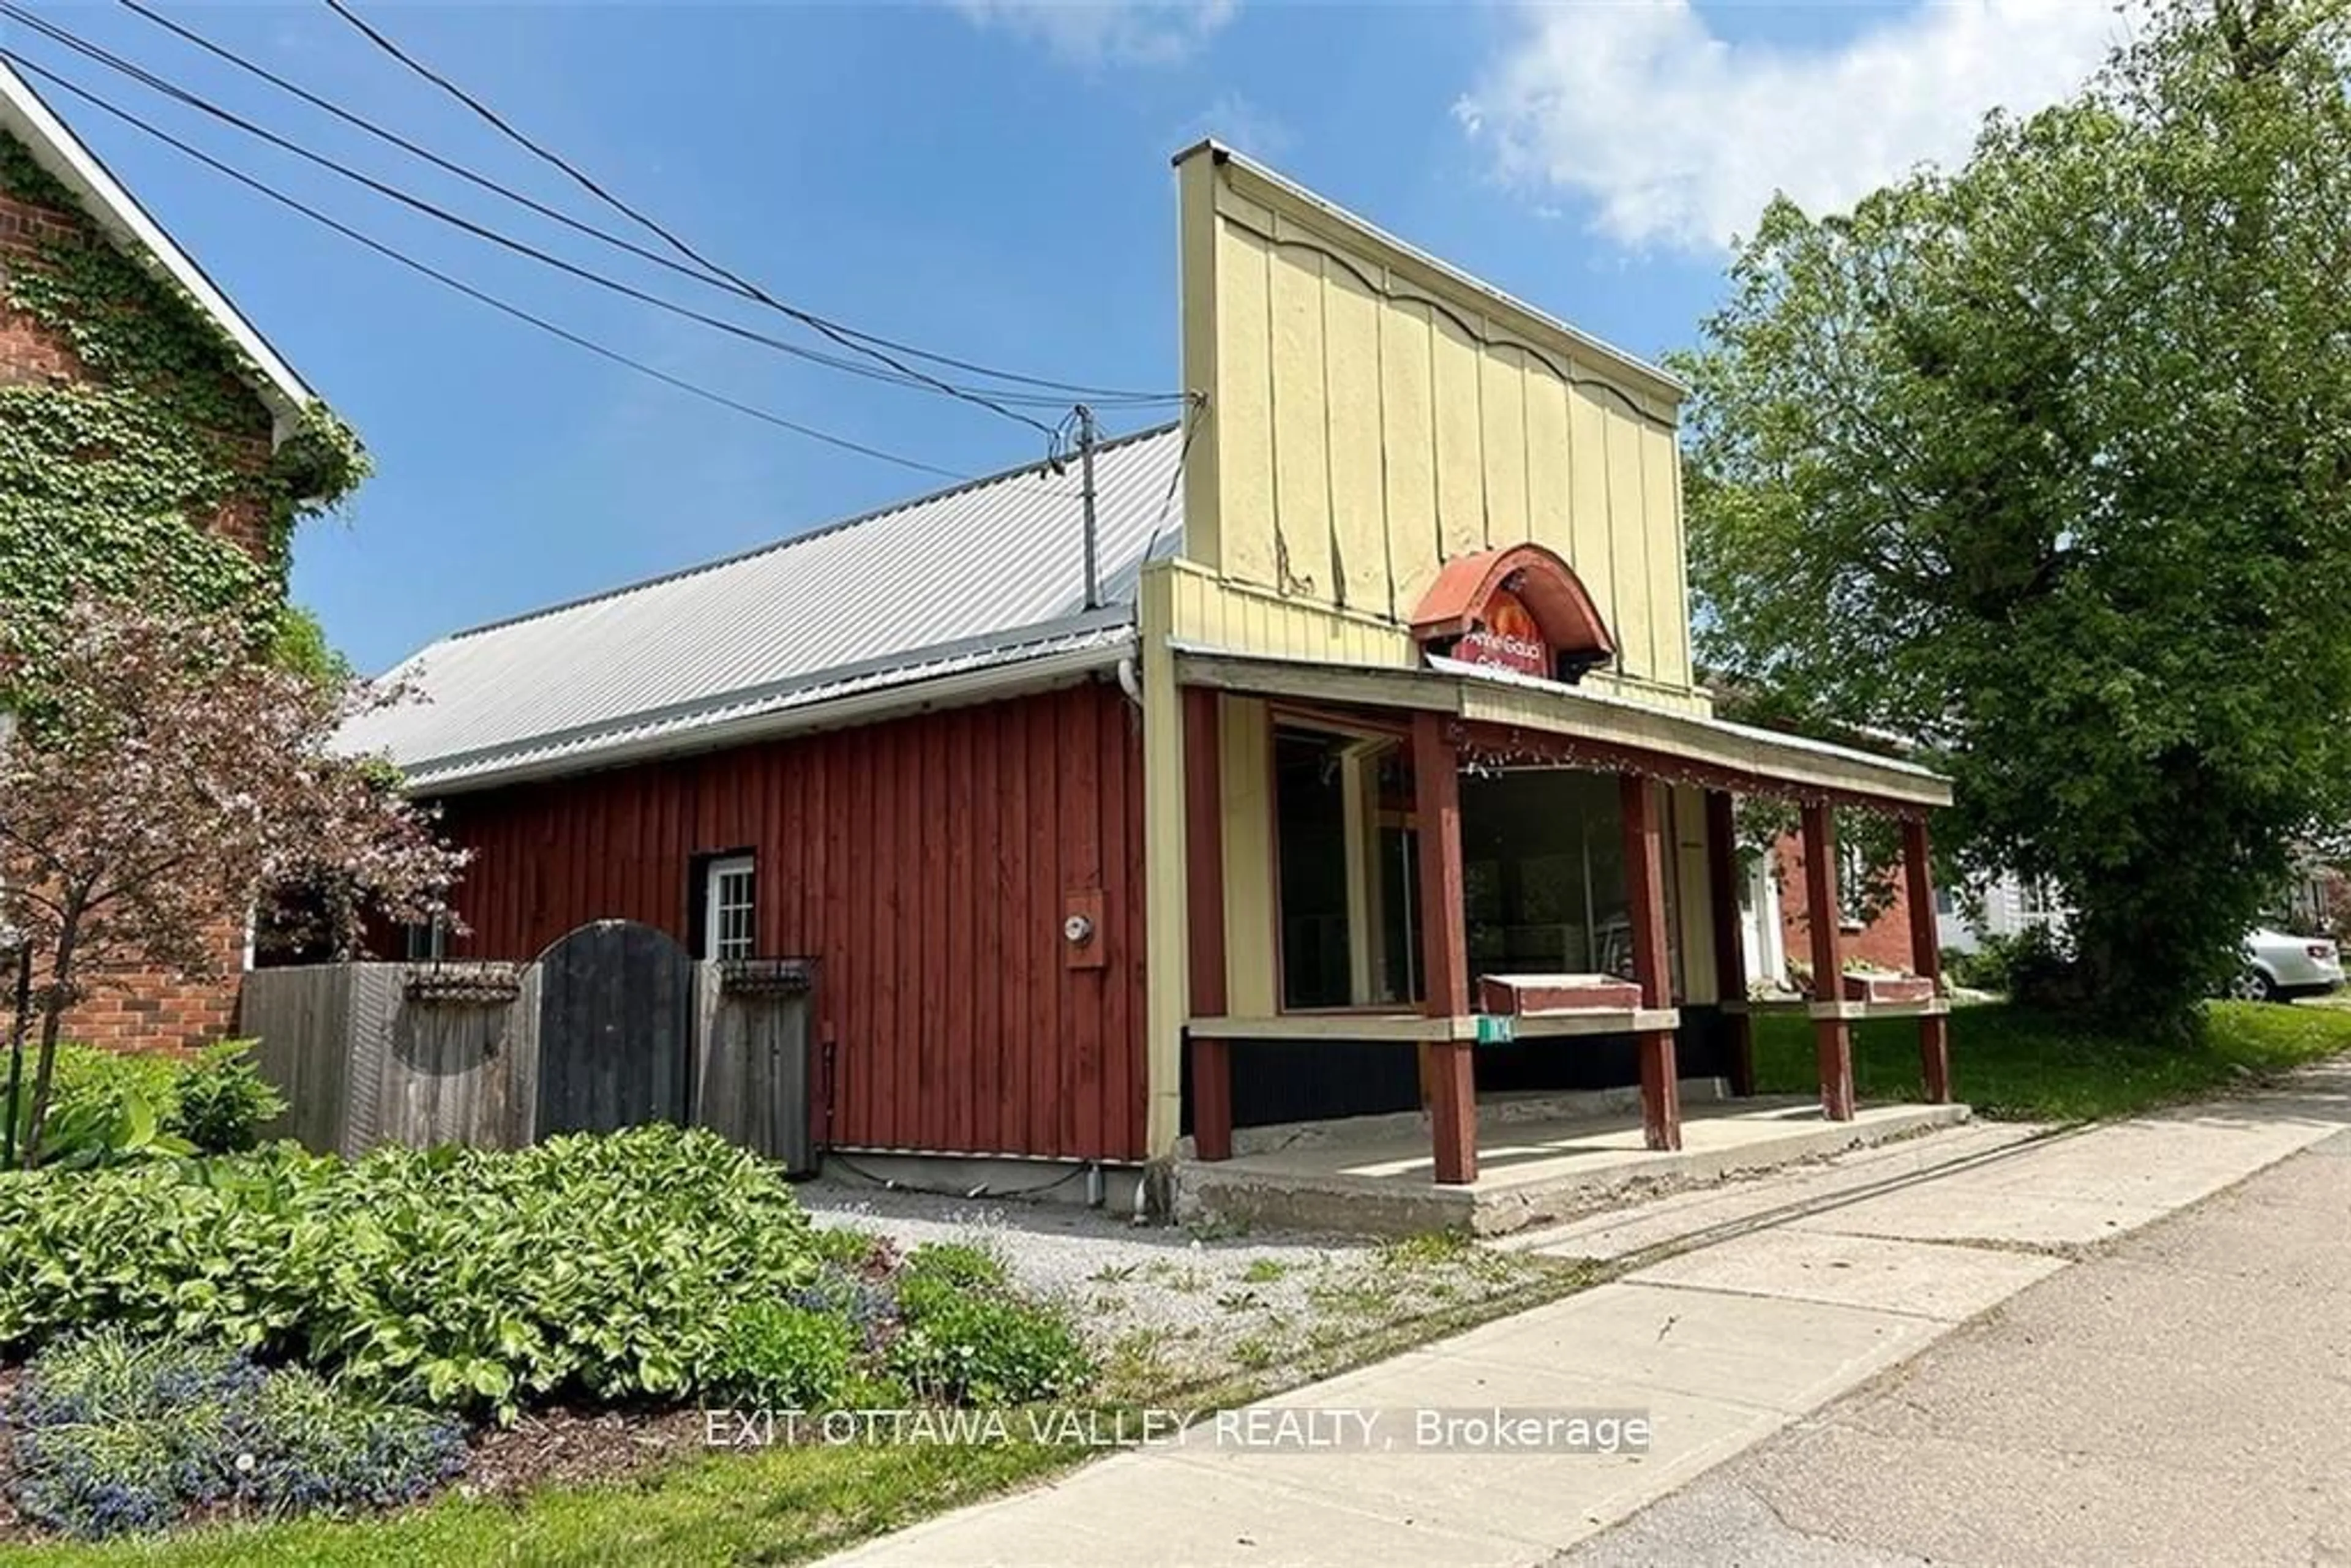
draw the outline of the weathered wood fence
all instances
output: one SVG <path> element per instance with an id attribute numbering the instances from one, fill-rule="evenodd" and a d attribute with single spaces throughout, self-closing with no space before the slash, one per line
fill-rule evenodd
<path id="1" fill-rule="evenodd" d="M 256 970 L 245 977 L 238 1032 L 258 1040 L 256 1065 L 289 1103 L 274 1130 L 316 1150 L 354 1155 L 381 1143 L 517 1147 L 559 1130 L 603 1130 L 651 1121 L 695 1122 L 800 1171 L 813 1168 L 810 1051 L 813 966 L 801 959 L 693 963 L 664 934 L 626 923 L 604 921 L 574 932 L 530 963 L 338 964 Z"/>

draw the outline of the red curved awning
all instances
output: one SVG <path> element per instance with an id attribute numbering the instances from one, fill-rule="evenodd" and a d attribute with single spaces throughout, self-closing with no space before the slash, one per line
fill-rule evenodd
<path id="1" fill-rule="evenodd" d="M 1546 643 L 1557 653 L 1614 655 L 1614 643 L 1587 590 L 1562 557 L 1541 545 L 1526 543 L 1458 558 L 1445 566 L 1414 613 L 1411 624 L 1415 636 L 1422 642 L 1466 636 L 1484 624 L 1488 607 L 1501 591 L 1515 596 L 1533 618 Z"/>

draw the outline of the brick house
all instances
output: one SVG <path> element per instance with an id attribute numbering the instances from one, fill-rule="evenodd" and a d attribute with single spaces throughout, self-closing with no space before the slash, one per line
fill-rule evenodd
<path id="1" fill-rule="evenodd" d="M 1846 962 L 1899 972 L 1912 968 L 1913 960 L 1908 894 L 1899 877 L 1880 894 L 1880 906 L 1866 922 L 1855 916 L 1863 901 L 1855 884 L 1865 873 L 1853 846 L 1844 845 L 1834 882 L 1842 907 L 1837 913 L 1841 949 Z M 1749 947 L 1750 978 L 1767 977 L 1784 984 L 1788 980 L 1786 956 L 1794 954 L 1800 962 L 1810 952 L 1812 911 L 1802 835 L 1792 832 L 1782 835 L 1772 847 L 1761 878 L 1765 908 L 1775 913 L 1780 962 L 1768 972 L 1758 967 L 1753 956 L 1774 950 L 1770 943 L 1758 942 Z"/>
<path id="2" fill-rule="evenodd" d="M 220 352 L 221 384 L 204 388 L 207 407 L 221 411 L 205 433 L 238 479 L 200 503 L 173 509 L 191 538 L 222 540 L 240 550 L 283 592 L 283 537 L 273 538 L 274 454 L 302 428 L 314 395 L 247 320 L 21 78 L 0 64 L 0 432 L 14 428 L 28 445 L 54 436 L 61 395 L 102 398 L 154 391 L 147 381 L 131 387 L 88 363 L 70 322 L 57 319 L 56 291 L 27 290 L 82 247 L 105 247 L 133 263 L 148 282 L 131 310 L 183 310 Z M 194 982 L 159 973 L 116 972 L 100 975 L 90 998 L 66 1019 L 66 1038 L 128 1048 L 166 1048 L 199 1042 L 226 1033 L 234 1018 L 237 974 L 245 966 L 248 935 L 240 924 L 215 933 L 222 978 Z M 0 572 L 12 570 L 8 533 L 74 527 L 70 503 L 19 495 L 10 514 L 0 514 Z M 155 563 L 133 559 L 118 563 L 134 583 Z M 121 469 L 120 453 L 100 449 L 88 461 Z M 25 591 L 13 579 L 0 591 Z"/>

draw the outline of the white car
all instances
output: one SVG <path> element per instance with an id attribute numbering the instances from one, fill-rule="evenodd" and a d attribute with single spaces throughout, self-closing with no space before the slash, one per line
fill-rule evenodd
<path id="1" fill-rule="evenodd" d="M 2247 965 L 2231 988 L 2231 994 L 2244 1000 L 2283 1001 L 2295 996 L 2327 994 L 2344 986 L 2346 976 L 2337 945 L 2330 939 L 2293 935 L 2268 928 L 2257 928 L 2247 936 L 2242 947 Z"/>

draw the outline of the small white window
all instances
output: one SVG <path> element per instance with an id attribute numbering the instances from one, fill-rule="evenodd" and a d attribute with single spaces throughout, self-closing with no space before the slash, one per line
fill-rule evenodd
<path id="1" fill-rule="evenodd" d="M 2021 884 L 2018 893 L 2018 907 L 2021 919 L 2032 922 L 2045 921 L 2054 914 L 2054 901 L 2053 892 L 2047 882 L 2036 879 Z"/>
<path id="2" fill-rule="evenodd" d="M 436 915 L 428 921 L 405 923 L 404 929 L 405 957 L 408 961 L 438 963 L 445 960 L 448 929 L 445 917 Z"/>
<path id="3" fill-rule="evenodd" d="M 1871 890 L 1871 866 L 1859 845 L 1841 842 L 1837 847 L 1837 891 L 1840 922 L 1845 930 L 1859 930 L 1864 927 L 1863 912 L 1868 901 Z"/>
<path id="4" fill-rule="evenodd" d="M 720 960 L 747 959 L 755 954 L 757 927 L 756 868 L 753 857 L 740 854 L 710 861 L 705 871 L 705 957 Z"/>

